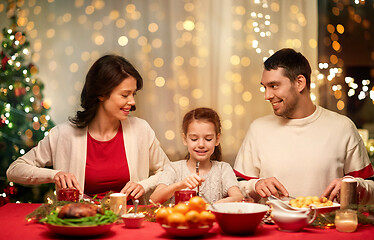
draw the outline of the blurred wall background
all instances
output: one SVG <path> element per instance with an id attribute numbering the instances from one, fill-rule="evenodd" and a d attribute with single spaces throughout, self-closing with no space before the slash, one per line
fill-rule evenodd
<path id="1" fill-rule="evenodd" d="M 318 89 L 324 80 L 318 78 L 318 17 L 316 0 L 254 0 L 250 1 L 238 0 L 113 0 L 109 1 L 97 0 L 73 0 L 69 1 L 57 0 L 26 0 L 17 2 L 20 10 L 18 24 L 24 27 L 31 45 L 32 60 L 39 69 L 38 77 L 45 83 L 44 95 L 46 103 L 50 106 L 51 119 L 56 123 L 64 122 L 79 109 L 80 94 L 87 71 L 94 61 L 104 54 L 113 53 L 122 55 L 135 65 L 144 79 L 144 87 L 137 95 L 137 109 L 134 115 L 146 119 L 155 131 L 162 146 L 172 161 L 185 157 L 186 151 L 181 139 L 181 121 L 184 114 L 191 109 L 204 106 L 214 108 L 221 116 L 223 131 L 221 140 L 224 158 L 229 164 L 233 162 L 250 123 L 256 118 L 273 113 L 270 104 L 265 101 L 260 83 L 262 71 L 262 64 L 265 59 L 280 48 L 289 47 L 301 52 L 309 59 L 313 70 L 312 98 L 318 104 Z M 10 25 L 7 16 L 7 1 L 0 1 L 0 28 Z"/>

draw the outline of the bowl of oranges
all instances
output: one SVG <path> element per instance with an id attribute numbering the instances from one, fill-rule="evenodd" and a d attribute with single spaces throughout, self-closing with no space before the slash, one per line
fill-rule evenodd
<path id="1" fill-rule="evenodd" d="M 215 220 L 215 216 L 212 212 L 207 210 L 207 203 L 200 197 L 196 196 L 191 198 L 188 202 L 183 203 L 179 203 L 172 207 L 163 207 L 157 210 L 155 217 L 156 217 L 156 220 L 167 233 L 173 236 L 178 237 L 192 237 L 201 236 L 209 232 L 212 227 Z"/>

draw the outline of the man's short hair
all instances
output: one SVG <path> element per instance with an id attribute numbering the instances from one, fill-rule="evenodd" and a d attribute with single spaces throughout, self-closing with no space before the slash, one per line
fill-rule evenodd
<path id="1" fill-rule="evenodd" d="M 283 48 L 275 53 L 267 59 L 264 63 L 264 68 L 268 71 L 272 70 L 276 70 L 279 68 L 283 68 L 284 70 L 283 74 L 293 82 L 297 79 L 297 76 L 302 75 L 306 78 L 306 85 L 308 90 L 310 90 L 311 76 L 311 69 L 310 65 L 308 61 L 301 53 L 289 48 Z"/>

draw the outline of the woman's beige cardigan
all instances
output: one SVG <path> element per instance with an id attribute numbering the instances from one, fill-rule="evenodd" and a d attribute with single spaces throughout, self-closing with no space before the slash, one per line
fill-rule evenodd
<path id="1" fill-rule="evenodd" d="M 87 152 L 87 127 L 82 129 L 77 128 L 69 122 L 65 122 L 56 126 L 50 130 L 49 135 L 39 142 L 39 144 L 24 155 L 13 162 L 9 167 L 7 171 L 7 176 L 10 181 L 23 184 L 34 184 L 51 183 L 56 173 L 60 171 L 68 172 L 75 175 L 81 187 L 84 188 L 86 160 Z M 169 159 L 161 148 L 153 130 L 145 120 L 134 117 L 128 117 L 128 119 L 121 122 L 123 131 L 124 143 L 130 175 L 130 180 L 138 183 L 142 185 L 146 192 L 153 190 L 158 181 L 158 177 L 162 170 L 165 164 L 169 163 Z M 45 168 L 45 166 L 52 166 L 54 169 Z"/>

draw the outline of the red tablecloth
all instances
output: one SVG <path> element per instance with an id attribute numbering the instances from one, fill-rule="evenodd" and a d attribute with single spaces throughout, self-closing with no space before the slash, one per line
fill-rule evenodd
<path id="1" fill-rule="evenodd" d="M 203 239 L 242 239 L 275 240 L 290 240 L 297 239 L 308 240 L 312 239 L 347 240 L 367 240 L 374 239 L 374 226 L 359 226 L 356 232 L 350 233 L 343 233 L 339 232 L 334 229 L 323 229 L 307 228 L 302 232 L 290 233 L 279 231 L 275 225 L 263 225 L 258 228 L 255 235 L 242 237 L 229 236 L 221 234 L 220 230 L 217 223 Z M 20 204 L 10 203 L 0 207 L 0 239 L 15 239 L 19 240 L 42 239 L 61 239 L 65 237 L 57 235 L 50 231 L 47 226 L 36 223 L 29 223 L 25 220 L 25 216 L 35 210 L 41 204 Z M 123 224 L 117 224 L 113 226 L 109 232 L 104 235 L 96 237 L 95 239 L 137 239 L 141 240 L 146 239 L 170 239 L 171 237 L 156 223 L 146 222 L 144 228 L 138 229 L 126 229 Z"/>

